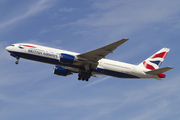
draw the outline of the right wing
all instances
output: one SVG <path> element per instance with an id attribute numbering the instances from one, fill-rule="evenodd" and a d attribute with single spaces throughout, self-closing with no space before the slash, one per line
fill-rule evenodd
<path id="1" fill-rule="evenodd" d="M 129 39 L 123 39 L 118 41 L 105 46 L 91 51 L 89 52 L 88 52 L 78 55 L 78 57 L 86 59 L 88 61 L 93 61 L 91 62 L 98 63 L 96 62 L 103 58 L 106 58 L 104 57 L 110 53 L 114 53 L 112 52 L 119 46 L 128 40 Z"/>

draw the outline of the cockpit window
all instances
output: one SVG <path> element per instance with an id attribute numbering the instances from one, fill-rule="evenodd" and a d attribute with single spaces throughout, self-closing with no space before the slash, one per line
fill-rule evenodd
<path id="1" fill-rule="evenodd" d="M 15 45 L 11 45 L 9 46 L 13 46 Z"/>

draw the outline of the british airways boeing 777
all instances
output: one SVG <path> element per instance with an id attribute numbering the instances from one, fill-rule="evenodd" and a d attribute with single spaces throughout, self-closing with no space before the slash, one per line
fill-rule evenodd
<path id="1" fill-rule="evenodd" d="M 93 50 L 89 52 L 83 53 L 82 54 L 63 50 L 32 44 L 27 43 L 23 43 L 13 44 L 10 46 L 6 47 L 6 49 L 10 54 L 12 56 L 16 58 L 18 60 L 14 63 L 18 64 L 19 63 L 19 59 L 22 58 L 46 63 L 55 65 L 54 68 L 53 73 L 57 75 L 65 76 L 69 75 L 73 73 L 78 73 L 78 79 L 84 81 L 84 80 L 88 81 L 91 76 L 96 77 L 96 75 L 107 75 L 120 78 L 154 78 L 158 80 L 161 80 L 161 78 L 165 78 L 165 74 L 162 74 L 165 72 L 173 68 L 169 67 L 159 68 L 161 64 L 165 58 L 168 53 L 170 49 L 166 48 L 163 48 L 153 55 L 138 65 L 134 65 L 122 62 L 106 59 L 105 60 L 105 56 L 112 52 L 119 46 L 128 40 L 129 39 L 123 39 L 118 41 L 100 48 Z"/>

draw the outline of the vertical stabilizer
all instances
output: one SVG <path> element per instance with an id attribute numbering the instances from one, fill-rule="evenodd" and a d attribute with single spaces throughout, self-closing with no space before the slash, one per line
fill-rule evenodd
<path id="1" fill-rule="evenodd" d="M 170 49 L 168 48 L 163 48 L 157 52 L 153 55 L 138 65 L 138 66 L 145 67 L 147 69 L 152 70 L 159 69 L 160 66 L 164 60 Z"/>

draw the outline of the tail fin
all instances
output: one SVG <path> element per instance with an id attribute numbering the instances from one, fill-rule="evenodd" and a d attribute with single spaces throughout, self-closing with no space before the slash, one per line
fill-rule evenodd
<path id="1" fill-rule="evenodd" d="M 160 66 L 164 60 L 170 49 L 168 48 L 163 48 L 157 52 L 153 55 L 138 65 L 138 66 L 145 67 L 147 69 L 152 70 L 159 69 Z"/>

